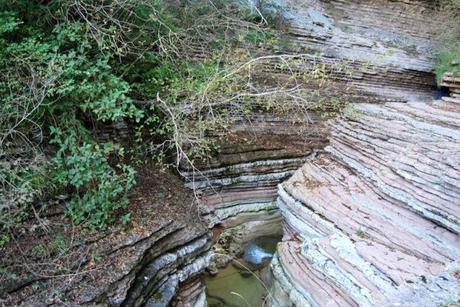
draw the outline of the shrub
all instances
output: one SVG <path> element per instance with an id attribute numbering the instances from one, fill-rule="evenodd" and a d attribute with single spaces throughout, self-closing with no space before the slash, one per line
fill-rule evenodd
<path id="1" fill-rule="evenodd" d="M 134 184 L 134 171 L 132 167 L 122 164 L 118 164 L 115 169 L 110 166 L 106 157 L 116 151 L 118 147 L 111 143 L 99 144 L 84 138 L 79 140 L 86 134 L 81 132 L 82 128 L 64 132 L 59 128 L 51 127 L 51 143 L 57 145 L 58 149 L 52 160 L 53 164 L 53 169 L 51 173 L 51 179 L 61 186 L 70 188 L 74 190 L 73 196 L 67 207 L 67 212 L 76 223 L 83 223 L 89 227 L 105 228 L 108 222 L 113 221 L 113 213 L 122 208 L 126 207 L 128 203 L 127 194 Z"/>
<path id="2" fill-rule="evenodd" d="M 447 72 L 453 73 L 460 76 L 460 41 L 450 41 L 439 51 L 437 65 L 436 70 L 437 80 L 442 80 L 443 75 Z"/>
<path id="3" fill-rule="evenodd" d="M 113 122 L 124 119 L 140 122 L 144 112 L 136 106 L 132 97 L 131 86 L 113 67 L 116 57 L 121 55 L 119 41 L 113 41 L 113 37 L 108 35 L 109 28 L 102 27 L 99 33 L 91 32 L 91 25 L 75 15 L 73 1 L 56 1 L 49 5 L 33 1 L 14 1 L 0 3 L 0 113 L 0 161 L 3 167 L 0 171 L 0 181 L 2 188 L 0 192 L 0 220 L 2 231 L 7 231 L 29 214 L 30 206 L 42 199 L 64 191 L 74 193 L 66 211 L 75 222 L 102 228 L 112 219 L 115 211 L 127 205 L 126 193 L 134 183 L 134 170 L 125 164 L 112 165 L 108 160 L 108 156 L 121 147 L 115 144 L 100 144 L 95 129 L 97 123 Z M 49 158 L 45 151 L 50 152 L 49 142 L 54 146 L 54 157 Z M 90 1 L 80 3 L 92 7 Z"/>

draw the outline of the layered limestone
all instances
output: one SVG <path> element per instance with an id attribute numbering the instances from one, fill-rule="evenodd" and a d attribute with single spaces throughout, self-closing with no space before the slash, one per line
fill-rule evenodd
<path id="1" fill-rule="evenodd" d="M 272 267 L 275 276 L 274 303 L 291 301 L 301 306 L 360 306 L 400 304 L 407 306 L 436 306 L 459 298 L 460 288 L 457 272 L 460 259 L 460 109 L 456 104 L 437 101 L 429 103 L 356 104 L 355 111 L 331 123 L 331 140 L 326 153 L 307 163 L 279 188 L 278 205 L 284 217 L 285 234 Z"/>
<path id="2" fill-rule="evenodd" d="M 160 173 L 157 165 L 147 165 L 140 171 L 139 182 L 130 204 L 131 219 L 126 226 L 118 223 L 106 231 L 90 232 L 74 225 L 70 228 L 59 212 L 40 221 L 49 227 L 46 233 L 33 224 L 8 253 L 2 253 L 2 275 L 0 275 L 0 306 L 36 306 L 59 305 L 82 306 L 106 305 L 111 306 L 167 306 L 177 291 L 185 281 L 198 277 L 210 263 L 212 255 L 211 247 L 212 241 L 208 228 L 199 221 L 197 209 L 193 205 L 193 198 L 190 192 L 176 176 L 168 172 Z M 189 300 L 199 302 L 200 294 L 189 291 Z"/>
<path id="3" fill-rule="evenodd" d="M 2 284 L 8 294 L 2 304 L 13 306 L 35 306 L 39 304 L 62 304 L 61 297 L 65 297 L 67 302 L 75 306 L 105 304 L 112 306 L 165 306 L 169 304 L 179 287 L 180 283 L 197 276 L 209 265 L 212 254 L 210 250 L 211 244 L 210 236 L 206 229 L 187 226 L 173 221 L 169 221 L 161 226 L 147 230 L 133 231 L 129 237 L 120 236 L 116 237 L 111 235 L 105 238 L 97 238 L 93 245 L 89 244 L 82 246 L 82 259 L 75 271 L 67 274 L 59 274 L 52 278 L 41 276 L 31 276 L 32 280 L 21 282 L 15 281 L 15 286 L 20 286 L 20 290 L 8 288 L 8 284 Z M 92 249 L 92 256 L 96 255 L 104 261 L 100 263 L 90 257 L 86 258 L 84 253 Z M 41 289 L 37 291 L 29 285 L 34 283 L 40 285 Z"/>
<path id="4" fill-rule="evenodd" d="M 327 143 L 327 129 L 324 121 L 317 115 L 311 114 L 309 123 L 290 122 L 289 116 L 279 117 L 261 113 L 252 116 L 250 121 L 241 121 L 232 126 L 230 133 L 221 142 L 219 152 L 207 164 L 198 166 L 199 171 L 183 171 L 182 176 L 188 181 L 186 185 L 194 190 L 199 199 L 199 203 L 202 217 L 210 228 L 218 225 L 222 227 L 231 227 L 254 219 L 260 220 L 259 216 L 264 214 L 273 215 L 276 210 L 276 188 L 279 183 L 286 179 L 305 162 L 308 156 L 314 153 L 316 149 L 324 147 Z M 303 135 L 299 134 L 300 129 L 304 131 Z"/>
<path id="5" fill-rule="evenodd" d="M 329 129 L 325 121 L 313 113 L 307 129 L 291 123 L 288 116 L 278 118 L 263 114 L 255 115 L 250 122 L 238 122 L 215 158 L 199 172 L 184 172 L 183 176 L 191 180 L 186 184 L 197 192 L 203 217 L 208 227 L 213 228 L 217 251 L 231 253 L 237 250 L 226 238 L 236 238 L 233 243 L 238 244 L 240 236 L 252 227 L 250 223 L 260 224 L 266 218 L 270 221 L 280 208 L 285 219 L 285 242 L 281 245 L 272 265 L 275 274 L 272 303 L 284 305 L 293 302 L 299 306 L 316 305 L 321 306 L 330 303 L 371 305 L 395 294 L 406 279 L 418 286 L 421 272 L 428 284 L 432 281 L 429 276 L 439 272 L 450 262 L 456 259 L 456 237 L 450 232 L 458 226 L 456 218 L 459 214 L 446 207 L 457 198 L 442 185 L 431 187 L 429 182 L 445 171 L 451 172 L 446 181 L 456 178 L 447 167 L 430 174 L 437 166 L 437 161 L 414 160 L 393 165 L 389 169 L 409 181 L 400 189 L 391 184 L 395 178 L 389 177 L 382 183 L 376 183 L 382 175 L 373 173 L 388 160 L 385 152 L 378 162 L 363 162 L 359 169 L 366 177 L 356 172 L 348 159 L 356 158 L 353 145 L 347 152 L 340 144 L 339 128 L 344 135 L 360 133 L 347 126 L 353 124 L 349 119 L 367 114 L 367 120 L 360 125 L 372 122 L 382 106 L 363 104 L 341 121 L 341 126 L 334 124 L 330 153 L 316 158 L 317 151 L 328 144 Z M 241 5 L 276 19 L 284 30 L 279 49 L 282 56 L 269 58 L 262 66 L 260 73 L 270 80 L 284 80 L 294 73 L 310 73 L 319 70 L 327 75 L 329 91 L 323 96 L 359 102 L 387 102 L 430 101 L 434 89 L 433 60 L 435 21 L 427 23 L 436 14 L 432 1 L 383 0 L 361 1 L 275 0 L 269 1 L 241 1 Z M 362 189 L 369 209 L 382 225 L 389 220 L 412 231 L 398 239 L 396 228 L 388 226 L 392 233 L 375 239 L 379 245 L 368 255 L 360 256 L 354 240 L 360 238 L 359 248 L 366 249 L 369 224 L 355 224 L 351 221 L 347 232 L 336 231 L 335 219 L 346 225 L 348 217 L 345 213 L 324 217 L 313 209 L 306 210 L 300 195 L 306 191 L 296 189 L 291 178 L 278 192 L 278 203 L 274 201 L 276 194 L 276 185 L 290 177 L 302 164 L 310 165 L 311 170 L 298 171 L 294 177 L 313 170 L 320 176 L 331 163 L 343 168 L 336 174 L 326 169 L 332 177 L 353 178 L 358 189 Z M 422 129 L 424 116 L 428 116 L 435 126 L 445 119 L 451 125 L 458 119 L 448 111 L 452 106 L 431 106 L 425 111 L 425 105 L 394 103 L 385 106 L 388 118 L 400 116 L 401 124 L 393 128 L 393 122 L 379 121 L 381 128 L 390 135 L 401 133 L 406 120 L 417 129 Z M 405 132 L 402 143 L 383 145 L 386 139 L 380 139 L 380 150 L 373 143 L 361 145 L 366 155 L 372 156 L 385 150 L 400 154 L 413 147 L 409 132 Z M 342 191 L 345 205 L 349 200 L 357 207 L 360 202 L 347 195 L 348 189 L 334 191 L 322 196 L 321 213 L 328 211 L 334 202 L 341 203 Z M 421 245 L 427 245 L 422 235 L 435 236 L 430 245 L 414 255 L 412 249 L 394 250 L 394 246 L 403 246 L 417 237 Z M 450 252 L 438 259 L 428 255 L 446 243 Z M 388 206 L 387 202 L 399 209 L 404 202 L 408 208 L 386 212 L 379 218 L 379 210 Z M 370 259 L 389 253 L 393 256 L 388 263 L 382 258 L 378 268 Z M 330 237 L 332 243 L 325 250 L 329 252 L 335 248 L 341 251 L 330 256 L 321 248 Z M 438 139 L 443 145 L 439 148 L 432 148 L 435 152 L 442 151 L 449 146 L 443 134 Z M 394 275 L 405 265 L 410 265 L 398 279 Z M 373 200 L 380 200 L 379 207 L 370 205 Z M 438 226 L 435 230 L 423 231 L 424 227 Z M 380 188 L 387 199 L 375 194 Z M 288 69 L 273 69 L 287 63 Z M 413 172 L 423 169 L 417 178 Z M 346 258 L 339 264 L 335 264 L 340 257 Z M 424 141 L 430 143 L 431 134 Z M 312 91 L 318 90 L 313 82 Z M 416 170 L 411 172 L 410 162 Z M 437 206 L 443 206 L 443 211 L 439 211 Z M 396 220 L 401 213 L 407 214 Z"/>
<path id="6" fill-rule="evenodd" d="M 275 116 L 260 113 L 252 115 L 251 120 L 237 122 L 220 146 L 219 153 L 205 165 L 198 165 L 200 171 L 183 170 L 182 174 L 199 199 L 199 211 L 186 209 L 181 216 L 174 216 L 175 208 L 149 212 L 150 205 L 134 211 L 133 229 L 104 237 L 85 239 L 75 247 L 81 256 L 81 266 L 57 278 L 30 276 L 1 285 L 8 297 L 2 303 L 13 305 L 33 305 L 37 303 L 61 304 L 60 297 L 65 297 L 73 305 L 92 304 L 165 306 L 171 303 L 178 306 L 204 305 L 204 287 L 196 277 L 212 262 L 210 227 L 214 229 L 214 239 L 237 238 L 233 245 L 241 245 L 269 228 L 275 234 L 280 220 L 278 206 L 284 218 L 284 239 L 273 262 L 274 286 L 270 299 L 284 306 L 289 301 L 301 306 L 376 304 L 393 297 L 392 303 L 426 297 L 419 293 L 436 296 L 440 302 L 449 290 L 458 292 L 454 276 L 444 272 L 446 265 L 459 259 L 458 171 L 459 167 L 458 105 L 448 102 L 433 104 L 411 103 L 391 103 L 384 105 L 359 104 L 354 112 L 333 124 L 329 153 L 317 156 L 317 150 L 329 144 L 329 128 L 321 117 L 312 112 L 308 123 L 292 122 L 289 115 Z M 267 1 L 242 1 L 246 6 L 248 2 L 265 16 L 278 18 L 284 31 L 279 52 L 299 59 L 289 71 L 273 71 L 276 56 L 260 73 L 282 79 L 297 71 L 313 71 L 320 67 L 335 84 L 331 96 L 350 96 L 358 102 L 428 100 L 433 88 L 433 33 L 435 27 L 433 1 L 411 0 L 271 0 Z M 54 295 L 45 290 L 34 291 L 32 285 L 38 281 L 47 289 L 58 287 L 60 292 Z M 120 139 L 124 137 L 125 123 L 118 123 Z M 202 218 L 202 222 L 184 219 L 187 214 Z M 457 99 L 458 86 L 452 86 L 451 98 Z M 278 184 L 289 178 L 297 170 L 294 177 L 277 189 Z M 188 193 L 175 187 L 172 194 Z M 174 202 L 193 206 L 191 200 Z M 93 260 L 102 256 L 103 264 Z M 61 286 L 63 279 L 72 283 Z M 154 195 L 159 191 L 149 191 L 148 195 Z"/>
<path id="7" fill-rule="evenodd" d="M 325 147 L 328 133 L 324 120 L 314 114 L 309 114 L 310 122 L 306 124 L 292 119 L 296 116 L 276 116 L 263 113 L 256 113 L 251 116 L 251 120 L 241 120 L 233 125 L 230 132 L 220 144 L 219 152 L 205 165 L 200 165 L 196 171 L 183 171 L 182 175 L 186 180 L 186 185 L 194 191 L 197 197 L 202 220 L 213 232 L 213 258 L 207 270 L 212 274 L 217 273 L 218 268 L 224 267 L 235 258 L 241 256 L 245 245 L 256 238 L 264 236 L 282 236 L 281 216 L 276 205 L 277 185 L 291 176 L 311 155 L 315 155 L 316 149 Z M 298 133 L 302 129 L 305 135 Z"/>
<path id="8" fill-rule="evenodd" d="M 355 0 L 350 1 L 338 0 L 321 1 L 317 0 L 271 0 L 253 4 L 259 6 L 262 12 L 279 19 L 286 32 L 283 36 L 284 47 L 283 52 L 301 57 L 308 63 L 298 69 L 308 69 L 312 67 L 323 67 L 337 83 L 343 83 L 345 87 L 355 88 L 354 97 L 368 102 L 372 99 L 398 101 L 429 99 L 433 85 L 433 68 L 434 32 L 438 26 L 435 17 L 434 3 L 430 1 L 415 0 L 411 1 L 403 0 L 390 1 L 382 0 L 373 0 L 369 1 Z"/>
<path id="9" fill-rule="evenodd" d="M 460 104 L 460 77 L 459 75 L 455 75 L 452 73 L 445 73 L 443 77 L 441 84 L 441 86 L 448 88 L 449 92 L 449 96 L 445 96 L 441 98 L 444 101 L 453 103 L 458 104 Z"/>
<path id="10" fill-rule="evenodd" d="M 361 101 L 386 101 L 429 100 L 434 89 L 433 60 L 435 22 L 427 23 L 427 19 L 434 16 L 435 10 L 431 1 L 387 1 L 383 0 L 363 1 L 343 1 L 339 0 L 321 1 L 272 0 L 268 1 L 240 1 L 242 7 L 261 12 L 264 16 L 277 19 L 283 32 L 278 46 L 280 55 L 266 58 L 259 72 L 261 78 L 280 80 L 288 78 L 294 73 L 321 70 L 330 82 L 331 92 L 326 94 L 343 99 L 345 95 Z M 290 123 L 288 115 L 277 117 L 264 114 L 256 114 L 247 122 L 237 123 L 210 165 L 198 166 L 201 172 L 183 172 L 184 177 L 190 180 L 187 186 L 197 189 L 203 203 L 204 215 L 211 227 L 230 217 L 246 211 L 258 212 L 262 208 L 272 208 L 276 184 L 287 178 L 302 164 L 313 149 L 322 148 L 327 144 L 327 130 L 323 121 L 313 113 L 306 132 L 300 130 L 300 126 Z M 281 63 L 289 66 L 283 69 Z M 311 85 L 316 89 L 317 83 Z"/>
<path id="11" fill-rule="evenodd" d="M 434 4 L 429 1 L 386 0 L 358 1 L 333 0 L 325 1 L 272 0 L 268 1 L 239 1 L 242 7 L 277 20 L 283 33 L 278 46 L 281 56 L 267 57 L 258 73 L 267 80 L 282 80 L 296 73 L 322 71 L 326 76 L 329 91 L 324 95 L 342 99 L 370 102 L 420 100 L 429 100 L 434 88 L 433 63 L 433 37 L 436 24 L 425 22 L 435 14 Z M 252 115 L 250 120 L 236 123 L 220 146 L 218 154 L 206 165 L 197 165 L 199 171 L 183 170 L 182 175 L 198 197 L 203 218 L 210 228 L 224 224 L 227 219 L 234 225 L 239 216 L 246 221 L 249 216 L 276 210 L 276 185 L 288 178 L 317 150 L 327 145 L 329 132 L 325 122 L 318 114 L 310 113 L 308 122 L 291 122 L 289 113 L 279 116 L 257 113 Z M 311 85 L 314 92 L 319 84 L 306 82 L 305 87 Z M 281 68 L 283 63 L 289 67 Z"/>

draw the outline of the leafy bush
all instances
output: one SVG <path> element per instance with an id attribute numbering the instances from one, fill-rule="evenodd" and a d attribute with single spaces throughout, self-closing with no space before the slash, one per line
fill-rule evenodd
<path id="1" fill-rule="evenodd" d="M 0 121 L 0 156 L 2 167 L 0 173 L 1 193 L 0 222 L 4 232 L 28 215 L 28 205 L 62 191 L 71 192 L 73 196 L 66 211 L 76 223 L 84 223 L 91 227 L 105 227 L 118 209 L 127 206 L 126 192 L 134 185 L 134 170 L 127 165 L 109 163 L 108 157 L 120 146 L 99 143 L 95 128 L 97 123 L 114 122 L 123 119 L 139 122 L 143 116 L 143 111 L 134 105 L 130 86 L 113 67 L 116 57 L 121 55 L 119 48 L 120 41 L 113 41 L 113 37 L 108 35 L 109 28 L 100 27 L 100 33 L 91 32 L 92 24 L 76 17 L 72 1 L 56 1 L 49 5 L 33 1 L 13 1 L 9 3 L 1 2 L 0 9 L 0 93 L 1 98 L 0 111 L 2 115 Z M 54 148 L 54 158 L 46 153 Z M 90 2 L 80 4 L 92 7 Z M 49 148 L 47 142 L 54 146 Z"/>
<path id="2" fill-rule="evenodd" d="M 79 140 L 84 133 L 77 133 L 84 128 L 65 132 L 55 127 L 50 127 L 52 136 L 51 143 L 58 146 L 58 150 L 52 160 L 53 164 L 51 179 L 61 186 L 70 187 L 75 190 L 66 211 L 76 223 L 82 223 L 91 227 L 103 228 L 113 219 L 113 212 L 128 205 L 127 193 L 135 184 L 133 167 L 122 164 L 117 165 L 118 171 L 111 167 L 106 157 L 118 149 L 113 143 L 100 144 L 86 140 Z"/>
<path id="3" fill-rule="evenodd" d="M 438 58 L 438 63 L 436 69 L 437 80 L 442 80 L 443 75 L 447 72 L 453 73 L 460 76 L 460 41 L 450 41 L 439 51 Z"/>

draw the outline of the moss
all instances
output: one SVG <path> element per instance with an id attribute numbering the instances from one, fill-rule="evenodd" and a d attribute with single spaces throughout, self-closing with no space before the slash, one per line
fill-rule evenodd
<path id="1" fill-rule="evenodd" d="M 364 230 L 360 229 L 356 231 L 356 235 L 361 238 L 364 239 L 368 238 L 369 236 Z"/>
<path id="2" fill-rule="evenodd" d="M 440 306 L 442 307 L 458 307 L 460 306 L 460 302 L 458 301 L 451 300 L 449 301 L 448 301 L 445 303 Z"/>
<path id="3" fill-rule="evenodd" d="M 159 301 L 163 298 L 163 296 L 161 292 L 159 291 L 158 291 L 154 293 L 152 297 L 156 300 Z"/>
<path id="4" fill-rule="evenodd" d="M 438 83 L 439 83 L 446 72 L 450 72 L 460 76 L 460 16 L 454 12 L 460 10 L 460 0 L 438 0 L 440 17 L 437 18 L 442 20 L 442 22 L 438 36 L 440 43 L 440 48 L 438 49 L 437 56 L 436 75 Z"/>
<path id="5" fill-rule="evenodd" d="M 442 79 L 445 73 L 449 72 L 455 75 L 460 75 L 460 42 L 452 43 L 440 51 L 438 57 L 438 61 L 436 69 L 436 73 L 438 84 Z"/>

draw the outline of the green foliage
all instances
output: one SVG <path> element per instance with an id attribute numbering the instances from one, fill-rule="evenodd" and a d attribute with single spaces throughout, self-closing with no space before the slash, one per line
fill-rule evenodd
<path id="1" fill-rule="evenodd" d="M 453 39 L 446 42 L 445 43 L 443 48 L 439 51 L 438 58 L 438 62 L 436 68 L 436 75 L 438 81 L 442 80 L 442 76 L 447 72 L 453 73 L 460 76 L 460 41 L 457 39 Z"/>
<path id="2" fill-rule="evenodd" d="M 10 237 L 6 234 L 1 234 L 0 237 L 0 248 L 4 246 L 9 243 L 10 239 Z"/>
<path id="3" fill-rule="evenodd" d="M 327 102 L 321 100 L 311 105 L 310 109 L 315 111 L 319 113 L 322 118 L 332 118 L 338 116 L 345 109 L 349 106 L 348 102 L 345 100 L 341 100 L 337 98 L 333 97 L 329 98 L 327 98 Z"/>
<path id="4" fill-rule="evenodd" d="M 359 229 L 356 231 L 356 235 L 361 238 L 364 239 L 369 238 L 369 235 L 363 230 L 361 229 Z"/>
<path id="5" fill-rule="evenodd" d="M 178 33 L 184 31 L 163 1 L 135 0 L 95 4 L 91 1 L 74 2 L 66 0 L 55 1 L 48 4 L 30 0 L 0 3 L 0 89 L 1 103 L 0 138 L 2 167 L 0 178 L 3 188 L 0 196 L 6 204 L 2 209 L 1 228 L 6 230 L 28 215 L 28 206 L 59 193 L 71 193 L 71 198 L 66 209 L 67 214 L 76 222 L 92 227 L 104 228 L 127 203 L 127 193 L 134 183 L 133 168 L 117 161 L 124 148 L 120 145 L 99 142 L 96 127 L 125 119 L 135 126 L 137 140 L 142 144 L 147 136 L 152 144 L 172 137 L 173 124 L 165 110 L 154 103 L 135 103 L 150 100 L 158 95 L 167 97 L 168 105 L 175 109 L 178 101 L 190 97 L 193 92 L 202 90 L 215 64 L 194 64 L 176 57 L 180 46 Z M 187 25 L 193 22 L 193 15 L 188 10 L 182 24 Z M 207 146 L 198 141 L 192 148 L 196 152 L 204 151 Z M 175 146 L 170 145 L 154 153 L 160 156 Z M 51 156 L 43 154 L 44 149 L 55 151 Z M 122 217 L 124 223 L 129 222 L 129 213 Z M 210 13 L 203 9 L 199 14 L 203 16 Z M 198 12 L 199 4 L 192 11 Z"/>
<path id="6" fill-rule="evenodd" d="M 441 307 L 458 307 L 460 306 L 460 302 L 458 301 L 452 300 L 450 300 L 446 302 L 441 305 Z"/>
<path id="7" fill-rule="evenodd" d="M 28 214 L 27 205 L 34 204 L 37 200 L 63 190 L 72 192 L 73 196 L 66 211 L 75 222 L 102 228 L 111 221 L 115 212 L 127 204 L 126 192 L 134 185 L 134 170 L 127 165 L 119 164 L 114 167 L 107 159 L 116 151 L 122 151 L 122 147 L 115 144 L 99 144 L 96 136 L 90 137 L 95 122 L 113 122 L 123 119 L 139 122 L 143 116 L 143 111 L 135 106 L 131 92 L 131 86 L 114 68 L 118 45 L 108 35 L 94 36 L 98 33 L 90 33 L 90 24 L 69 18 L 68 1 L 58 1 L 47 7 L 34 1 L 21 1 L 12 4 L 1 3 L 0 8 L 0 113 L 0 160 L 2 167 L 0 174 L 1 191 L 0 196 L 2 203 L 0 225 L 4 232 Z M 46 146 L 45 139 L 49 139 L 56 149 L 54 158 L 49 159 L 41 152 Z M 36 18 L 46 10 L 52 15 L 49 24 L 36 24 Z M 108 52 L 100 52 L 102 48 L 109 48 Z M 66 17 L 60 20 L 58 13 Z"/>
<path id="8" fill-rule="evenodd" d="M 447 71 L 458 75 L 460 74 L 460 14 L 458 13 L 460 10 L 460 0 L 438 0 L 439 8 L 439 16 L 436 18 L 442 21 L 441 22 L 438 32 L 440 46 L 437 52 L 437 58 L 436 75 L 439 83 L 442 79 L 443 76 Z"/>
<path id="9" fill-rule="evenodd" d="M 65 254 L 70 246 L 70 243 L 67 238 L 60 234 L 56 234 L 51 240 L 47 242 L 40 242 L 34 245 L 31 250 L 31 256 L 38 258 L 46 258 L 52 255 L 61 255 Z"/>
<path id="10" fill-rule="evenodd" d="M 82 128 L 64 132 L 59 128 L 51 127 L 52 138 L 51 143 L 59 146 L 56 155 L 52 160 L 54 166 L 51 177 L 58 185 L 73 188 L 76 192 L 67 207 L 68 213 L 76 223 L 84 223 L 90 227 L 104 228 L 112 219 L 112 213 L 121 208 L 127 207 L 127 193 L 134 184 L 134 171 L 132 167 L 122 164 L 117 165 L 117 169 L 112 168 L 106 157 L 118 150 L 123 151 L 112 143 L 99 144 L 79 138 L 85 134 Z"/>
<path id="11" fill-rule="evenodd" d="M 69 243 L 66 237 L 63 236 L 59 234 L 53 237 L 51 244 L 52 248 L 56 253 L 60 254 L 64 254 L 69 247 Z"/>
<path id="12" fill-rule="evenodd" d="M 271 40 L 275 39 L 275 36 L 271 33 L 270 32 L 256 31 L 252 30 L 254 31 L 248 31 L 244 36 L 244 41 L 246 41 L 250 43 L 250 44 L 257 45 L 269 42 Z"/>
<path id="13" fill-rule="evenodd" d="M 32 249 L 32 254 L 34 257 L 41 258 L 49 257 L 50 254 L 48 248 L 42 243 L 38 243 L 40 244 L 36 244 Z"/>

